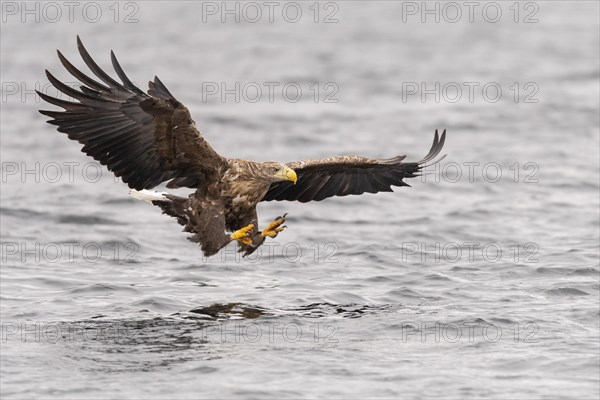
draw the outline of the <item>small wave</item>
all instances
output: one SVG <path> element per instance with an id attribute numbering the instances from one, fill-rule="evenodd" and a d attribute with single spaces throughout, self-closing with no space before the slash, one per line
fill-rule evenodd
<path id="1" fill-rule="evenodd" d="M 598 277 L 599 273 L 600 275 L 600 271 L 596 268 L 592 267 L 587 267 L 589 268 L 578 268 L 571 272 L 571 274 L 575 275 L 588 276 L 593 276 Z"/>
<path id="2" fill-rule="evenodd" d="M 62 215 L 57 218 L 58 223 L 70 224 L 91 225 L 123 225 L 124 223 L 110 219 L 106 218 L 88 215 L 79 215 L 70 214 L 66 215 Z"/>
<path id="3" fill-rule="evenodd" d="M 129 204 L 134 203 L 137 201 L 136 200 L 128 196 L 126 197 L 112 198 L 101 201 L 101 204 L 113 205 L 118 204 Z"/>
<path id="4" fill-rule="evenodd" d="M 435 281 L 450 282 L 453 280 L 448 277 L 442 274 L 437 273 L 433 274 L 429 274 L 422 279 L 430 281 Z"/>
<path id="5" fill-rule="evenodd" d="M 173 300 L 167 297 L 163 297 L 154 295 L 153 296 L 149 296 L 137 301 L 132 303 L 132 306 L 148 309 L 155 311 L 162 311 L 171 310 L 178 307 L 178 304 Z"/>
<path id="6" fill-rule="evenodd" d="M 388 304 L 376 305 L 344 304 L 346 305 L 329 303 L 323 302 L 325 303 L 314 303 L 298 307 L 282 310 L 286 313 L 290 312 L 299 316 L 313 318 L 329 317 L 335 315 L 345 318 L 359 318 L 366 315 L 378 314 L 384 311 L 389 311 L 392 306 Z"/>
<path id="7" fill-rule="evenodd" d="M 0 214 L 4 216 L 14 217 L 22 219 L 36 219 L 48 217 L 48 218 L 52 218 L 52 214 L 43 212 L 39 212 L 34 210 L 15 208 L 10 208 L 2 207 L 0 210 Z"/>
<path id="8" fill-rule="evenodd" d="M 511 325 L 515 323 L 516 323 L 516 321 L 506 318 L 496 317 L 492 317 L 491 320 L 497 323 L 507 325 Z"/>
<path id="9" fill-rule="evenodd" d="M 535 269 L 535 272 L 541 274 L 547 275 L 566 274 L 570 269 L 563 268 L 557 267 L 540 267 Z"/>
<path id="10" fill-rule="evenodd" d="M 432 296 L 423 294 L 411 289 L 407 288 L 401 288 L 399 289 L 395 289 L 387 292 L 386 295 L 388 296 L 392 296 L 395 298 L 399 298 L 405 301 L 424 300 L 442 300 L 442 297 L 436 296 Z"/>
<path id="11" fill-rule="evenodd" d="M 577 288 L 561 287 L 562 288 L 558 288 L 547 290 L 546 289 L 546 293 L 557 296 L 585 296 L 590 294 L 586 292 Z"/>
<path id="12" fill-rule="evenodd" d="M 389 277 L 390 276 L 386 276 L 378 275 L 380 276 L 375 276 L 364 279 L 362 279 L 363 281 L 373 283 L 380 283 L 393 282 L 396 280 Z"/>
<path id="13" fill-rule="evenodd" d="M 451 269 L 453 271 L 479 271 L 479 268 L 475 267 L 466 267 L 456 266 Z"/>
<path id="14" fill-rule="evenodd" d="M 119 285 L 111 284 L 98 283 L 94 284 L 90 284 L 67 290 L 68 293 L 75 294 L 100 293 L 120 291 L 122 292 L 125 291 L 131 293 L 138 293 L 137 289 L 130 286 Z"/>
<path id="15" fill-rule="evenodd" d="M 468 325 L 466 324 L 477 325 L 491 325 L 491 322 L 490 322 L 485 319 L 480 317 L 475 317 L 477 318 L 468 318 L 451 321 L 451 323 L 453 323 L 459 325 L 463 324 Z M 492 319 L 491 317 L 490 320 Z"/>

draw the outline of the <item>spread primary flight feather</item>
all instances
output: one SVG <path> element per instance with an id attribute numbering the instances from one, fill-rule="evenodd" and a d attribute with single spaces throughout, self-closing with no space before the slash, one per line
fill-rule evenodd
<path id="1" fill-rule="evenodd" d="M 79 91 L 65 84 L 46 71 L 49 81 L 60 91 L 77 101 L 66 101 L 38 92 L 39 96 L 49 103 L 61 107 L 64 111 L 39 111 L 52 118 L 49 123 L 83 145 L 82 151 L 104 165 L 132 188 L 132 196 L 158 206 L 184 226 L 184 231 L 192 233 L 190 240 L 198 242 L 206 256 L 212 255 L 232 241 L 237 241 L 245 255 L 252 253 L 269 237 L 276 237 L 285 227 L 285 215 L 277 218 L 261 231 L 258 227 L 256 207 L 260 201 L 285 200 L 304 202 L 322 200 L 329 197 L 392 191 L 391 186 L 408 186 L 403 179 L 416 177 L 440 152 L 445 142 L 445 130 L 440 137 L 436 131 L 430 152 L 419 162 L 404 162 L 405 155 L 387 159 L 377 159 L 355 156 L 344 156 L 286 163 L 272 162 L 259 162 L 221 157 L 204 139 L 193 121 L 187 108 L 177 100 L 157 77 L 150 81 L 147 93 L 136 87 L 126 75 L 111 51 L 112 64 L 121 83 L 113 79 L 95 63 L 78 37 L 77 44 L 81 56 L 87 66 L 99 81 L 88 76 L 75 67 L 58 51 L 58 56 L 65 69 L 82 83 Z M 147 191 L 166 181 L 168 188 L 189 187 L 197 190 L 188 197 Z"/>

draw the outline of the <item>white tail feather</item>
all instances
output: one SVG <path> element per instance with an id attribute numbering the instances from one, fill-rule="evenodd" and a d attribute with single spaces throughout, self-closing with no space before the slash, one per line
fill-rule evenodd
<path id="1" fill-rule="evenodd" d="M 152 201 L 163 201 L 168 200 L 165 196 L 169 193 L 163 192 L 159 192 L 147 190 L 143 190 L 139 191 L 132 188 L 129 192 L 130 196 L 138 200 L 144 201 L 152 203 Z"/>

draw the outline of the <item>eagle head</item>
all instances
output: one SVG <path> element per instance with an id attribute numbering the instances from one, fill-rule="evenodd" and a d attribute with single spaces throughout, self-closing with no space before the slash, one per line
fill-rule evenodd
<path id="1" fill-rule="evenodd" d="M 279 162 L 267 162 L 263 164 L 264 166 L 269 178 L 274 181 L 290 181 L 296 184 L 297 179 L 297 175 L 295 171 L 284 164 Z"/>

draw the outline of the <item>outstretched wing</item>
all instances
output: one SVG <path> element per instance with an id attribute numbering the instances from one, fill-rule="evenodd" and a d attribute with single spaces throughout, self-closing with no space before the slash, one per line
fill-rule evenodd
<path id="1" fill-rule="evenodd" d="M 300 161 L 286 164 L 297 173 L 297 182 L 295 186 L 289 181 L 274 182 L 262 201 L 285 200 L 305 202 L 312 201 L 319 201 L 329 197 L 336 196 L 356 195 L 364 193 L 388 192 L 393 191 L 390 186 L 409 186 L 403 179 L 419 176 L 419 172 L 440 153 L 445 141 L 445 129 L 440 138 L 436 129 L 432 147 L 428 154 L 419 162 L 403 162 L 406 156 L 401 156 L 382 160 L 356 156 L 346 156 L 334 157 L 320 160 Z M 440 161 L 443 157 L 436 161 Z"/>
<path id="2" fill-rule="evenodd" d="M 46 71 L 48 79 L 58 90 L 76 101 L 69 101 L 52 97 L 40 92 L 39 96 L 49 103 L 62 107 L 66 111 L 39 111 L 53 119 L 47 122 L 58 126 L 58 131 L 66 133 L 69 138 L 83 144 L 82 151 L 104 165 L 132 188 L 140 190 L 152 188 L 167 180 L 175 178 L 179 186 L 197 187 L 206 179 L 212 177 L 226 166 L 226 160 L 215 152 L 200 134 L 186 107 L 174 98 L 157 76 L 149 84 L 149 91 L 145 93 L 133 84 L 125 74 L 111 50 L 111 58 L 114 69 L 122 83 L 117 82 L 106 73 L 94 62 L 77 36 L 78 50 L 86 65 L 101 82 L 91 78 L 75 67 L 58 51 L 59 59 L 68 72 L 81 82 L 80 91 L 65 84 Z"/>

